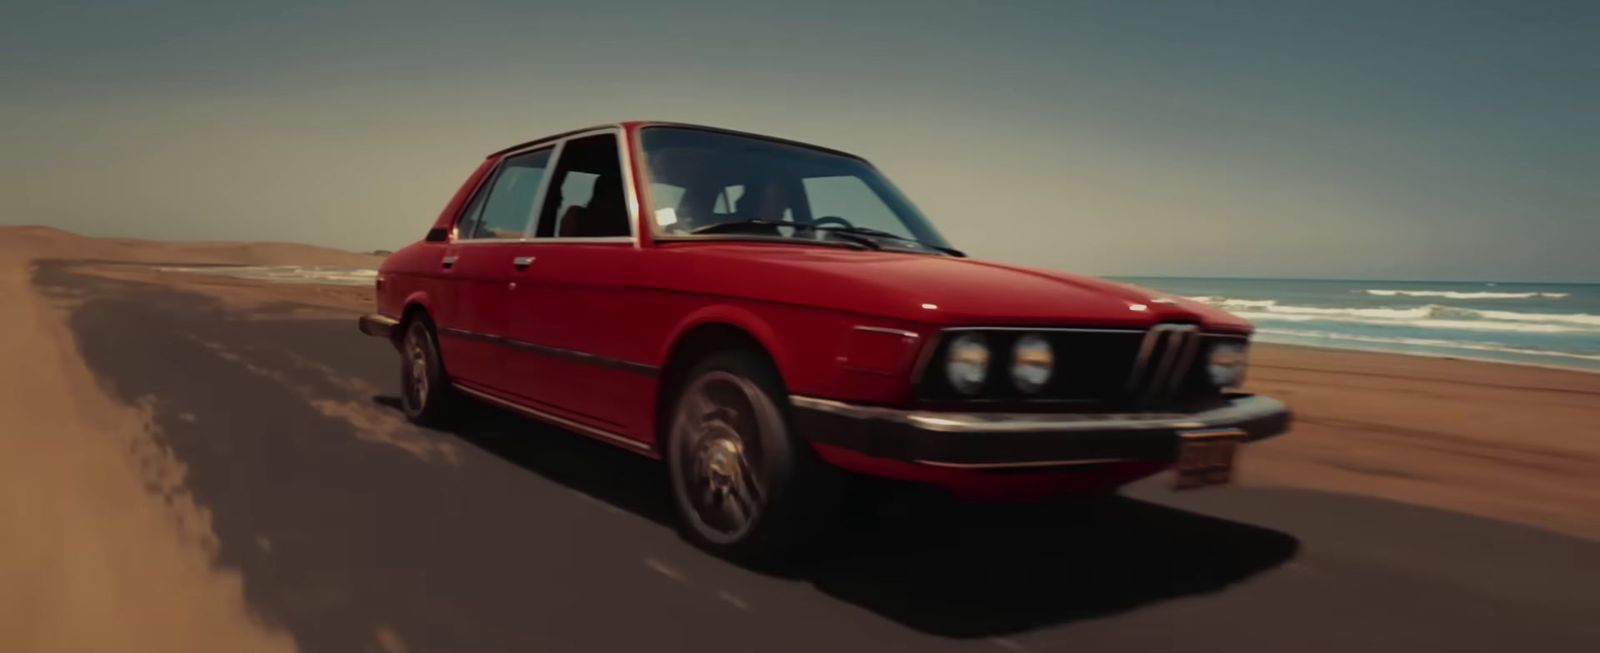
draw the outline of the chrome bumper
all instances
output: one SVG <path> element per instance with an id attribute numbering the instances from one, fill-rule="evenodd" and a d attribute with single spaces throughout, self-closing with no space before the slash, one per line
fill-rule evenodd
<path id="1" fill-rule="evenodd" d="M 398 320 L 376 313 L 362 315 L 358 320 L 358 329 L 366 335 L 394 340 L 397 334 L 399 324 Z"/>
<path id="2" fill-rule="evenodd" d="M 932 465 L 974 468 L 1067 465 L 1128 460 L 1173 461 L 1182 432 L 1236 428 L 1248 442 L 1284 433 L 1292 419 L 1289 409 L 1279 400 L 1253 395 L 1226 396 L 1202 409 L 1185 412 L 1088 413 L 968 413 L 897 409 L 800 396 L 791 397 L 797 431 L 813 441 L 853 449 L 869 455 Z"/>

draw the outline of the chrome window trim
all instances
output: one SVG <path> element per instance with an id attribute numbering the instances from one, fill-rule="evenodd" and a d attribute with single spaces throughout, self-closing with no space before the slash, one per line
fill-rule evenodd
<path id="1" fill-rule="evenodd" d="M 468 205 L 481 189 L 498 177 L 505 159 L 548 148 L 553 150 L 549 169 L 552 173 L 559 167 L 566 143 L 574 139 L 605 134 L 614 135 L 621 174 L 630 235 L 624 236 L 563 238 L 558 236 L 539 237 L 535 235 L 554 174 L 547 174 L 542 180 L 535 199 L 538 213 L 526 228 L 522 238 L 514 239 L 477 238 L 465 239 L 458 238 L 456 230 L 461 214 L 456 215 L 451 225 L 451 244 L 468 245 L 487 243 L 526 243 L 535 242 L 543 244 L 631 243 L 636 250 L 640 247 L 639 228 L 639 201 L 633 174 L 633 157 L 627 142 L 627 134 L 621 125 L 608 125 L 567 133 L 557 137 L 529 143 L 496 153 L 501 160 L 493 172 L 482 180 L 469 197 Z"/>

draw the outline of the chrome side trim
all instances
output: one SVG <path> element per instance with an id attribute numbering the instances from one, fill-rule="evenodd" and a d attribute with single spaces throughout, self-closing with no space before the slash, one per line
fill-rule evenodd
<path id="1" fill-rule="evenodd" d="M 899 336 L 909 340 L 915 340 L 920 339 L 920 335 L 915 332 L 899 329 L 880 327 L 858 325 L 853 327 L 853 330 L 866 332 L 881 333 Z"/>
<path id="2" fill-rule="evenodd" d="M 935 467 L 961 469 L 1003 469 L 1057 467 L 1091 465 L 1102 464 L 1134 460 L 1129 458 L 1100 458 L 1096 459 L 1013 462 L 985 463 L 955 463 L 924 460 L 918 460 L 912 461 L 918 464 Z"/>
<path id="3" fill-rule="evenodd" d="M 1008 326 L 969 326 L 965 327 L 953 327 L 942 329 L 942 332 L 954 332 L 979 330 L 984 331 L 1017 331 L 1040 332 L 1077 332 L 1100 333 L 1145 333 L 1148 329 L 1140 328 L 1085 328 L 1063 327 L 1030 327 Z"/>
<path id="4" fill-rule="evenodd" d="M 460 329 L 447 327 L 440 330 L 441 335 L 480 341 L 516 349 L 531 351 L 541 354 L 620 370 L 653 377 L 660 372 L 657 366 L 604 356 L 587 352 L 561 348 Z"/>
<path id="5" fill-rule="evenodd" d="M 1287 412 L 1286 405 L 1277 400 L 1260 396 L 1239 397 L 1222 407 L 1191 413 L 1157 412 L 1134 413 L 966 413 L 900 409 L 856 404 L 827 399 L 791 395 L 792 406 L 819 411 L 854 419 L 874 419 L 903 424 L 921 430 L 952 433 L 994 433 L 1139 431 L 1148 430 L 1185 430 L 1228 427 L 1241 422 Z"/>
<path id="6" fill-rule="evenodd" d="M 456 389 L 474 397 L 559 426 L 643 453 L 649 453 L 654 450 L 651 445 L 622 435 L 594 427 L 540 410 L 481 391 L 457 384 Z"/>

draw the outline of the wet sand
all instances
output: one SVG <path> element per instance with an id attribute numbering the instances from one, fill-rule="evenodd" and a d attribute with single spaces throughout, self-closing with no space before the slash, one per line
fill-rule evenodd
<path id="1" fill-rule="evenodd" d="M 890 505 L 882 523 L 854 535 L 827 563 L 785 579 L 754 574 L 706 557 L 674 537 L 659 470 L 642 458 L 490 409 L 477 409 L 452 433 L 416 429 L 395 411 L 395 354 L 382 343 L 356 334 L 349 318 L 369 305 L 365 289 L 282 285 L 145 269 L 111 262 L 349 264 L 340 253 L 127 243 L 0 231 L 0 300 L 14 308 L 0 354 L 12 362 L 0 380 L 0 651 L 370 650 L 872 650 L 1508 650 L 1583 650 L 1600 636 L 1591 608 L 1600 598 L 1600 376 L 1507 365 L 1284 347 L 1258 346 L 1251 386 L 1290 401 L 1300 418 L 1292 433 L 1246 451 L 1238 487 L 1173 495 L 1161 478 L 1130 488 L 1125 499 L 1080 509 Z"/>

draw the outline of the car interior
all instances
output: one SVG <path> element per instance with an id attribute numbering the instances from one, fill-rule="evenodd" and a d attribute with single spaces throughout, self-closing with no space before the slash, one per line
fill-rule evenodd
<path id="1" fill-rule="evenodd" d="M 615 135 L 603 134 L 571 140 L 566 143 L 560 156 L 556 177 L 552 181 L 537 235 L 541 237 L 626 237 L 631 235 L 624 194 Z"/>

